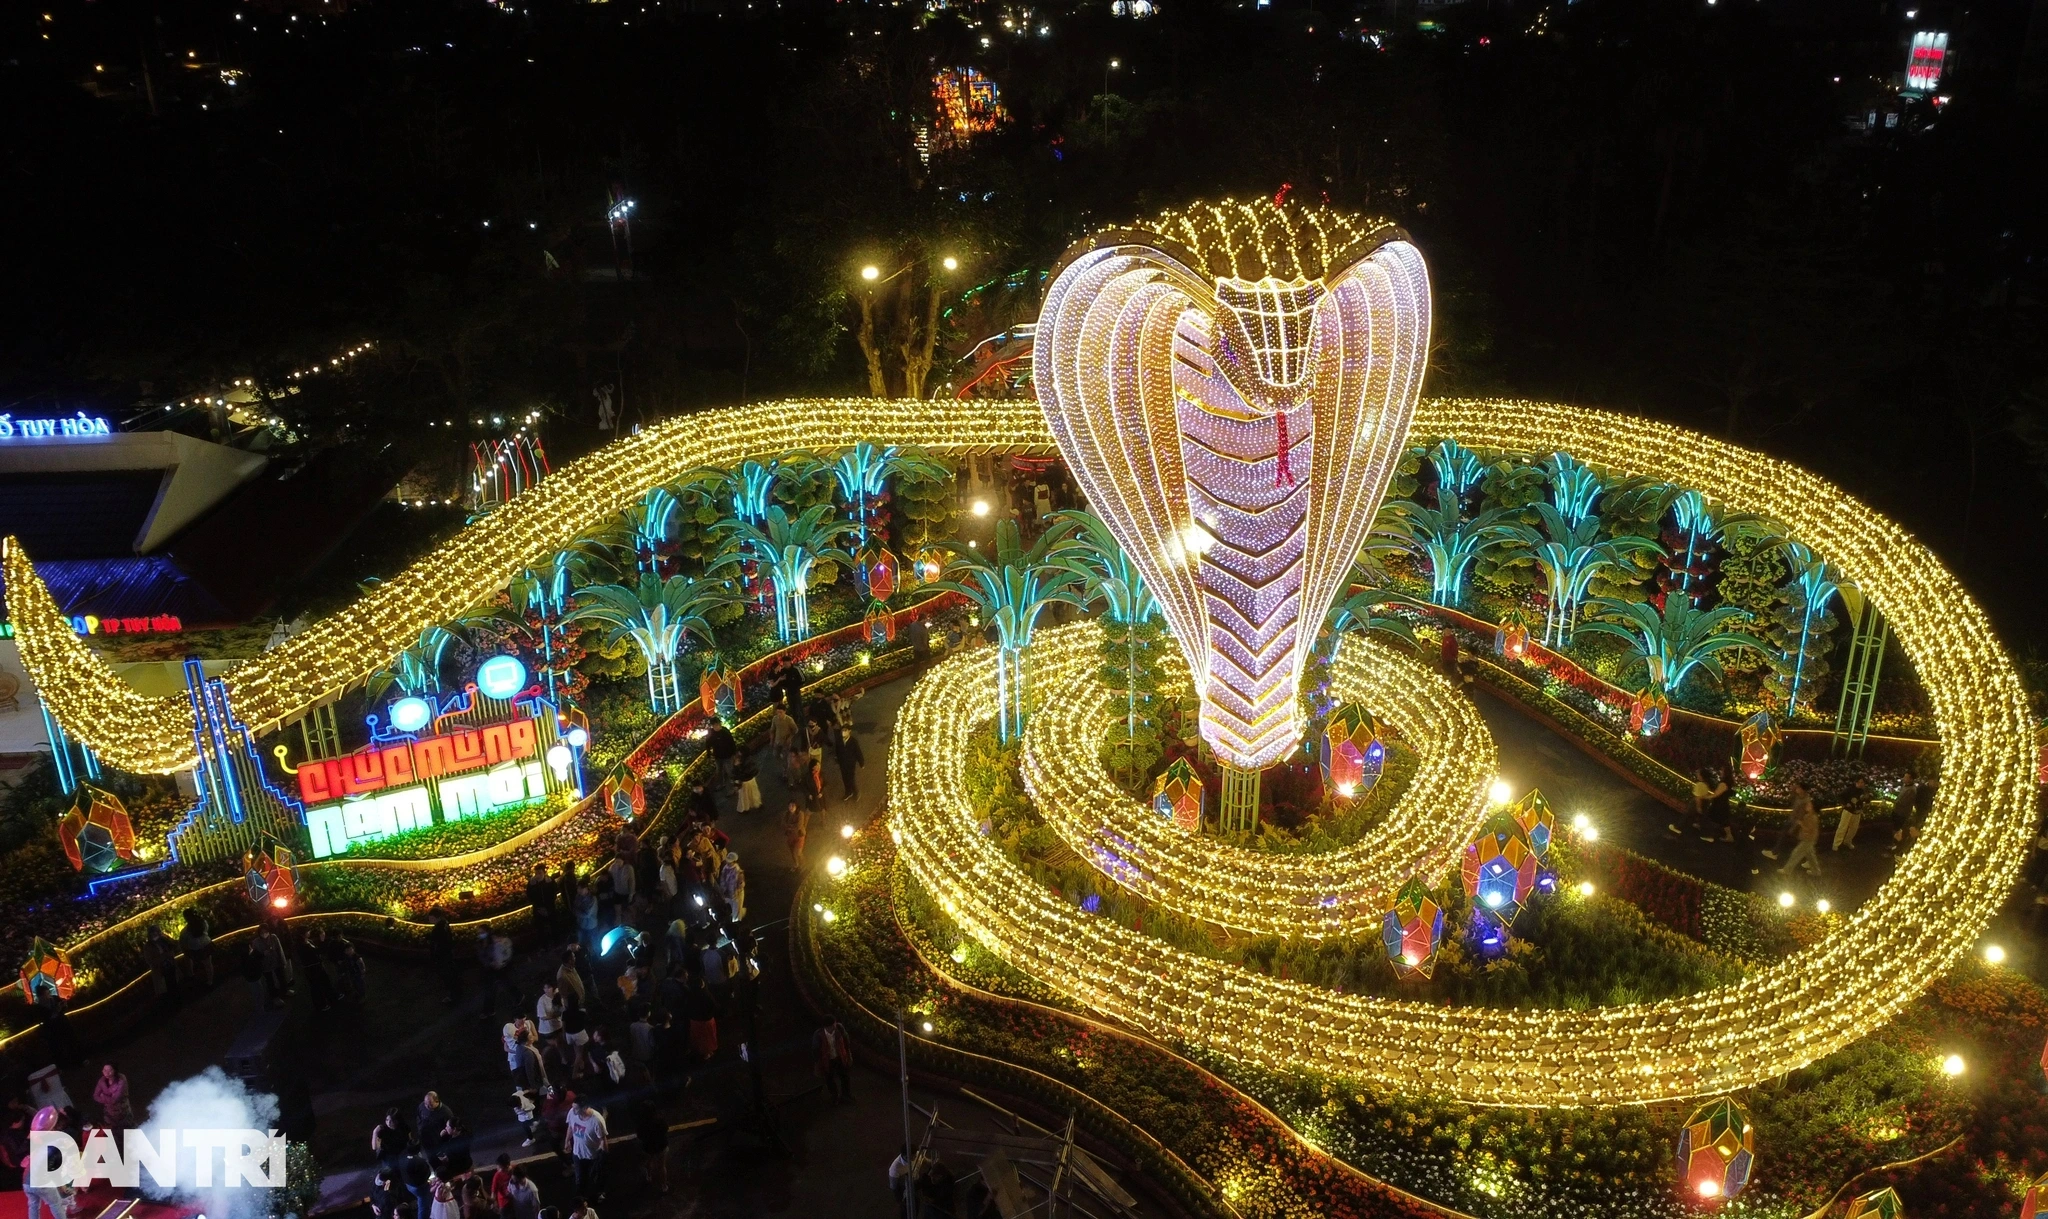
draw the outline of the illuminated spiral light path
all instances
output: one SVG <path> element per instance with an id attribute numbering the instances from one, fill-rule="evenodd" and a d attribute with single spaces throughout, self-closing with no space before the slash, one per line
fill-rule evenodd
<path id="1" fill-rule="evenodd" d="M 2017 878 L 2034 827 L 2035 745 L 2023 689 L 1984 612 L 1924 545 L 1832 484 L 1789 463 L 1647 419 L 1555 404 L 1438 398 L 1418 405 L 1411 434 L 1418 442 L 1446 436 L 1473 448 L 1539 454 L 1562 450 L 1618 476 L 1645 476 L 1707 491 L 1730 510 L 1766 514 L 1837 565 L 1881 611 L 1922 677 L 1941 742 L 1943 777 L 1920 840 L 1885 885 L 1827 940 L 1735 985 L 1665 1002 L 1573 1013 L 1449 1009 L 1331 993 L 1194 957 L 1062 903 L 1027 879 L 975 830 L 957 787 L 968 731 L 994 708 L 968 705 L 977 666 L 993 664 L 993 654 L 948 661 L 911 692 L 891 755 L 891 805 L 905 860 L 965 926 L 1000 955 L 1130 1025 L 1272 1067 L 1300 1065 L 1473 1103 L 1530 1106 L 1612 1105 L 1711 1094 L 1762 1082 L 1824 1056 L 1887 1023 L 1972 947 Z M 259 728 L 286 722 L 365 677 L 432 625 L 483 602 L 536 557 L 576 539 L 649 488 L 703 466 L 865 441 L 922 445 L 941 455 L 1053 452 L 1044 420 L 1033 401 L 914 402 L 850 399 L 767 403 L 685 417 L 621 440 L 558 472 L 386 583 L 230 676 L 237 714 Z M 10 614 L 29 675 L 64 728 L 118 768 L 157 774 L 192 765 L 191 716 L 182 698 L 149 699 L 121 682 L 70 629 L 18 544 L 3 555 Z"/>
<path id="2" fill-rule="evenodd" d="M 1495 767 L 1495 745 L 1477 708 L 1440 676 L 1388 646 L 1354 636 L 1346 637 L 1332 676 L 1336 696 L 1371 707 L 1420 755 L 1416 774 L 1380 825 L 1358 842 L 1319 854 L 1289 854 L 1249 850 L 1181 830 L 1120 789 L 1101 764 L 1098 748 L 1115 716 L 1110 690 L 1098 680 L 1100 627 L 1084 622 L 1040 633 L 1030 651 L 1031 682 L 1044 695 L 1026 730 L 1022 766 L 1025 782 L 1047 823 L 1076 854 L 1132 892 L 1177 913 L 1257 935 L 1379 937 L 1390 894 L 1418 874 L 1433 883 L 1453 869 L 1458 851 L 1477 834 Z M 1163 669 L 1185 683 L 1185 664 L 1172 655 Z"/>

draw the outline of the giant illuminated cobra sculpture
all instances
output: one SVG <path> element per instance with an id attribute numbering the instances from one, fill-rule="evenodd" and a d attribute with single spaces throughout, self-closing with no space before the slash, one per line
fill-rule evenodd
<path id="1" fill-rule="evenodd" d="M 1041 406 L 1073 476 L 1153 589 L 1190 665 L 1201 701 L 1201 734 L 1226 766 L 1222 820 L 1226 828 L 1248 828 L 1256 814 L 1258 771 L 1281 760 L 1303 737 L 1298 691 L 1309 646 L 1349 572 L 1407 436 L 1427 357 L 1430 317 L 1429 283 L 1420 253 L 1399 230 L 1330 211 L 1228 203 L 1167 214 L 1149 225 L 1100 233 L 1069 250 L 1051 282 L 1036 331 L 1033 362 Z"/>

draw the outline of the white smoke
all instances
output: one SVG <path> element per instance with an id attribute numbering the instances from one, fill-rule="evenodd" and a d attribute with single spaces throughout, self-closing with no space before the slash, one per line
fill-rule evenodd
<path id="1" fill-rule="evenodd" d="M 218 1066 L 210 1066 L 201 1074 L 169 1084 L 155 1097 L 143 1126 L 156 1141 L 164 1130 L 236 1129 L 273 1130 L 278 1127 L 280 1110 L 276 1095 L 251 1092 L 242 1080 L 227 1076 Z M 209 1153 L 214 1159 L 211 1189 L 191 1186 L 197 1180 L 195 1151 L 181 1145 L 178 1150 L 177 1189 L 160 1188 L 146 1172 L 141 1178 L 143 1193 L 152 1198 L 196 1206 L 204 1212 L 205 1219 L 267 1219 L 271 1192 L 256 1186 L 222 1188 L 224 1173 L 218 1150 Z"/>

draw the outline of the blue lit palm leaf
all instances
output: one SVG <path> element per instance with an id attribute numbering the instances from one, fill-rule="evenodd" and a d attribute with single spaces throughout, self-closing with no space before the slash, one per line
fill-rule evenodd
<path id="1" fill-rule="evenodd" d="M 1412 500 L 1387 501 L 1376 524 L 1377 534 L 1397 542 L 1429 565 L 1432 584 L 1431 601 L 1441 606 L 1453 606 L 1461 602 L 1464 583 L 1470 568 L 1484 550 L 1516 536 L 1513 526 L 1503 523 L 1509 514 L 1503 509 L 1489 509 L 1469 518 L 1465 517 L 1454 497 L 1446 504 L 1431 508 Z"/>
<path id="2" fill-rule="evenodd" d="M 1026 707 L 1022 662 L 1044 608 L 1057 602 L 1083 607 L 1085 576 L 1052 558 L 1054 551 L 1066 542 L 1072 523 L 1054 524 L 1027 550 L 1014 520 L 999 521 L 991 550 L 957 549 L 933 586 L 958 592 L 972 600 L 996 631 L 1000 648 L 998 737 L 1007 742 L 1021 732 Z"/>
<path id="3" fill-rule="evenodd" d="M 1666 695 L 1676 690 L 1693 670 L 1699 669 L 1718 683 L 1725 675 L 1717 654 L 1738 648 L 1764 648 L 1761 639 L 1730 627 L 1748 622 L 1749 613 L 1737 607 L 1726 605 L 1702 612 L 1690 596 L 1675 592 L 1668 595 L 1661 613 L 1653 604 L 1598 597 L 1588 604 L 1589 614 L 1580 629 L 1620 638 L 1629 643 L 1646 672 L 1648 687 Z"/>
<path id="4" fill-rule="evenodd" d="M 854 529 L 850 523 L 834 519 L 837 513 L 831 504 L 818 504 L 793 517 L 780 505 L 769 505 L 760 524 L 732 517 L 720 524 L 727 545 L 736 548 L 720 565 L 737 561 L 740 552 L 758 561 L 776 591 L 778 638 L 787 643 L 809 637 L 808 595 L 809 581 L 817 565 L 826 561 L 850 567 L 852 558 L 838 543 Z"/>
<path id="5" fill-rule="evenodd" d="M 1510 526 L 1513 535 L 1528 549 L 1545 576 L 1548 596 L 1544 641 L 1562 647 L 1570 644 L 1579 609 L 1594 576 L 1606 568 L 1618 566 L 1632 553 L 1662 553 L 1662 546 L 1650 539 L 1628 534 L 1600 539 L 1601 519 L 1589 512 L 1573 524 L 1552 504 L 1539 502 L 1529 506 L 1539 516 L 1540 530 L 1523 525 Z"/>

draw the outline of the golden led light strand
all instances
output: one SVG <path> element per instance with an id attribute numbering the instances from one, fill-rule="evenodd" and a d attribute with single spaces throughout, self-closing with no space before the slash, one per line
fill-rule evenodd
<path id="1" fill-rule="evenodd" d="M 1355 999 L 1216 967 L 1138 936 L 1061 905 L 989 854 L 931 775 L 896 777 L 896 763 L 949 739 L 919 690 L 906 710 L 904 748 L 892 751 L 892 798 L 914 867 L 980 937 L 1044 977 L 1072 979 L 1074 996 L 1146 1028 L 1275 1066 L 1298 1062 L 1479 1103 L 1580 1106 L 1697 1095 L 1758 1082 L 1817 1059 L 1885 1023 L 1971 947 L 2017 876 L 2033 826 L 2035 747 L 2023 690 L 1984 613 L 1934 557 L 1899 527 L 1823 480 L 1791 464 L 1649 420 L 1574 407 L 1509 400 L 1422 401 L 1411 435 L 1518 453 L 1568 452 L 1617 476 L 1640 475 L 1712 490 L 1732 510 L 1770 515 L 1841 568 L 1883 613 L 1922 676 L 1943 748 L 1943 778 L 1920 842 L 1885 885 L 1829 940 L 1735 986 L 1665 1003 L 1578 1013 L 1471 1012 Z M 237 672 L 237 710 L 252 701 L 269 723 L 291 717 L 382 664 L 422 628 L 484 600 L 529 558 L 572 540 L 645 489 L 704 463 L 855 440 L 925 444 L 940 452 L 1050 452 L 1052 439 L 1034 402 L 938 403 L 858 401 L 770 404 L 693 416 L 621 441 L 565 469 L 332 618 Z M 179 699 L 141 701 L 72 634 L 16 546 L 4 558 L 23 662 L 64 725 L 121 768 L 161 772 L 191 763 L 190 718 Z M 1060 962 L 1085 943 L 1086 960 Z"/>
<path id="2" fill-rule="evenodd" d="M 1420 756 L 1414 776 L 1378 826 L 1358 842 L 1328 852 L 1296 854 L 1253 850 L 1182 830 L 1123 793 L 1100 764 L 1099 747 L 1112 716 L 1108 690 L 1098 680 L 1100 627 L 1082 623 L 1042 632 L 1032 647 L 1033 682 L 1044 701 L 1025 731 L 1022 776 L 1046 822 L 1078 856 L 1132 892 L 1188 917 L 1251 933 L 1317 938 L 1340 935 L 1379 937 L 1390 894 L 1417 874 L 1434 881 L 1448 873 L 1482 821 L 1496 758 L 1492 737 L 1477 709 L 1442 677 L 1384 644 L 1347 637 L 1332 675 L 1337 697 L 1374 708 Z M 1176 662 L 1171 678 L 1185 682 L 1185 670 Z"/>
<path id="3" fill-rule="evenodd" d="M 1050 454 L 1053 445 L 1040 416 L 1012 402 L 842 399 L 770 402 L 679 418 L 618 441 L 561 469 L 355 602 L 225 676 L 237 715 L 260 733 L 293 720 L 384 666 L 427 626 L 451 619 L 487 600 L 532 560 L 583 536 L 649 489 L 707 464 L 726 467 L 799 449 L 847 447 L 861 440 L 920 446 L 947 457 L 990 452 Z M 194 765 L 192 715 L 184 695 L 144 699 L 91 654 L 54 605 L 19 544 L 8 546 L 4 567 L 24 667 L 60 724 L 114 767 L 140 773 L 167 773 Z"/>

